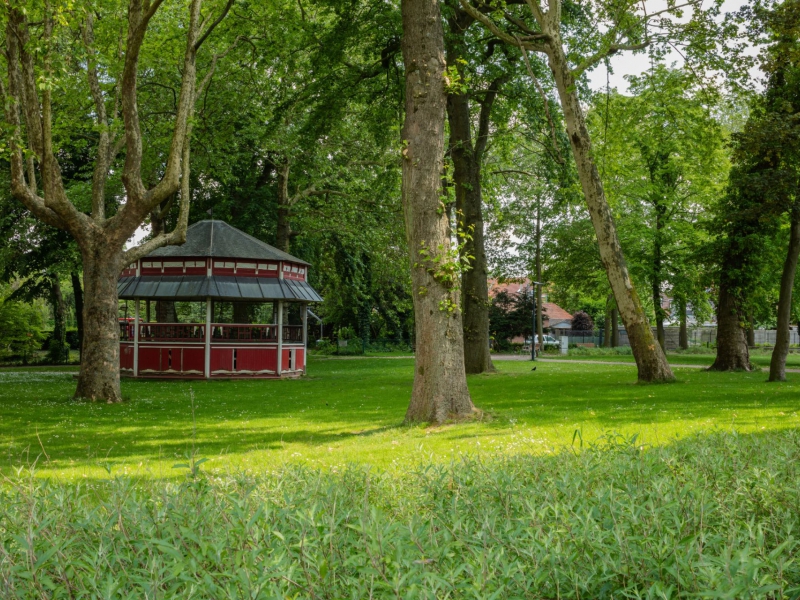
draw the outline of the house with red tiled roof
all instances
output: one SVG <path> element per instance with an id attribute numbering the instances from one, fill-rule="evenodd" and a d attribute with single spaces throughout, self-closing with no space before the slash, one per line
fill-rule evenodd
<path id="1" fill-rule="evenodd" d="M 568 312 L 553 302 L 542 301 L 542 325 L 544 329 L 557 335 L 562 334 L 567 330 L 571 329 L 572 319 L 572 315 Z M 499 281 L 495 279 L 488 279 L 489 294 L 490 298 L 495 296 L 498 292 L 504 292 L 515 295 L 526 295 L 532 292 L 531 281 L 527 278 L 516 278 Z M 518 340 L 513 340 L 521 342 L 522 338 Z"/>

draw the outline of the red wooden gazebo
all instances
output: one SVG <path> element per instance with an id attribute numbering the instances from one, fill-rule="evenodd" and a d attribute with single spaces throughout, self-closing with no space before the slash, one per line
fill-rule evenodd
<path id="1" fill-rule="evenodd" d="M 120 374 L 135 377 L 214 378 L 271 378 L 300 376 L 306 372 L 307 324 L 307 304 L 323 300 L 307 282 L 309 264 L 275 248 L 219 220 L 205 220 L 188 227 L 186 241 L 183 245 L 160 248 L 124 270 L 118 282 L 119 299 L 133 301 L 133 315 L 120 320 Z"/>

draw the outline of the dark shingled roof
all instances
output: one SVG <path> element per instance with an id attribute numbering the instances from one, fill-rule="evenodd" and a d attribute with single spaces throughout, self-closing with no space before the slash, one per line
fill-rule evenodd
<path id="1" fill-rule="evenodd" d="M 322 298 L 307 282 L 274 278 L 219 276 L 163 276 L 121 277 L 118 282 L 119 299 L 144 299 L 197 300 L 209 297 L 217 300 L 238 301 L 256 301 L 284 300 L 306 302 L 321 302 Z"/>
<path id="2" fill-rule="evenodd" d="M 179 246 L 166 246 L 158 249 L 149 254 L 146 258 L 165 257 L 197 257 L 201 258 L 210 257 L 243 259 L 288 261 L 305 265 L 309 263 L 290 255 L 243 232 L 222 221 L 216 220 L 204 220 L 187 227 L 186 242 Z"/>

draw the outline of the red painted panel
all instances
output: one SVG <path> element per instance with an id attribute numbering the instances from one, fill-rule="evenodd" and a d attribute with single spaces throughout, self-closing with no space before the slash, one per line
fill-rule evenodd
<path id="1" fill-rule="evenodd" d="M 216 371 L 233 371 L 233 350 L 225 348 L 213 348 L 212 346 L 211 350 L 210 369 L 212 373 Z"/>
<path id="2" fill-rule="evenodd" d="M 204 373 L 205 353 L 204 348 L 184 348 L 183 350 L 182 371 L 186 372 L 189 371 L 197 371 L 201 373 Z"/>
<path id="3" fill-rule="evenodd" d="M 291 369 L 290 356 L 290 349 L 284 348 L 283 353 L 282 366 L 281 364 L 282 372 L 287 371 Z"/>
<path id="4" fill-rule="evenodd" d="M 268 349 L 260 348 L 237 348 L 236 371 L 251 371 L 258 372 L 269 368 L 267 365 L 270 353 L 275 354 Z"/>
<path id="5" fill-rule="evenodd" d="M 296 350 L 296 364 L 297 370 L 305 370 L 305 350 L 301 348 Z"/>
<path id="6" fill-rule="evenodd" d="M 133 359 L 134 355 L 133 350 L 133 345 L 129 344 L 121 344 L 120 351 L 120 368 L 133 370 Z"/>
<path id="7" fill-rule="evenodd" d="M 161 371 L 161 349 L 159 348 L 139 347 L 139 372 L 148 371 L 154 371 L 158 372 Z"/>

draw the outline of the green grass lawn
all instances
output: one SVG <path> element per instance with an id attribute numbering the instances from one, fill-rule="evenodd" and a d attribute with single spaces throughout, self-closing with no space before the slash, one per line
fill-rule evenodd
<path id="1" fill-rule="evenodd" d="M 432 428 L 401 425 L 411 391 L 413 359 L 400 358 L 312 358 L 306 379 L 196 382 L 123 380 L 123 394 L 130 400 L 117 406 L 73 401 L 73 372 L 66 370 L 0 370 L 0 455 L 4 472 L 36 463 L 38 475 L 72 480 L 126 474 L 156 478 L 180 476 L 172 466 L 193 448 L 192 394 L 195 406 L 197 456 L 208 458 L 202 469 L 223 473 L 244 470 L 258 472 L 297 462 L 312 466 L 338 469 L 355 461 L 391 471 L 404 471 L 409 464 L 448 460 L 462 453 L 554 453 L 571 444 L 577 429 L 586 443 L 608 432 L 637 435 L 644 444 L 664 444 L 693 433 L 734 428 L 745 433 L 796 427 L 800 424 L 800 375 L 790 374 L 786 384 L 766 384 L 764 373 L 711 373 L 695 369 L 675 369 L 679 381 L 671 385 L 636 385 L 634 366 L 540 362 L 534 373 L 529 362 L 497 362 L 499 374 L 469 377 L 474 402 L 491 416 L 482 422 Z"/>
<path id="2" fill-rule="evenodd" d="M 706 354 L 667 353 L 668 363 L 677 365 L 696 365 L 709 366 L 715 361 L 713 350 Z M 553 354 L 554 355 L 542 355 L 543 358 L 574 360 L 582 360 L 616 362 L 625 362 L 634 363 L 633 355 L 603 355 L 571 354 L 566 356 Z M 751 363 L 768 370 L 771 358 L 771 351 L 752 350 L 750 354 Z M 800 369 L 800 353 L 795 352 L 788 355 L 786 364 L 789 369 L 796 368 Z"/>

